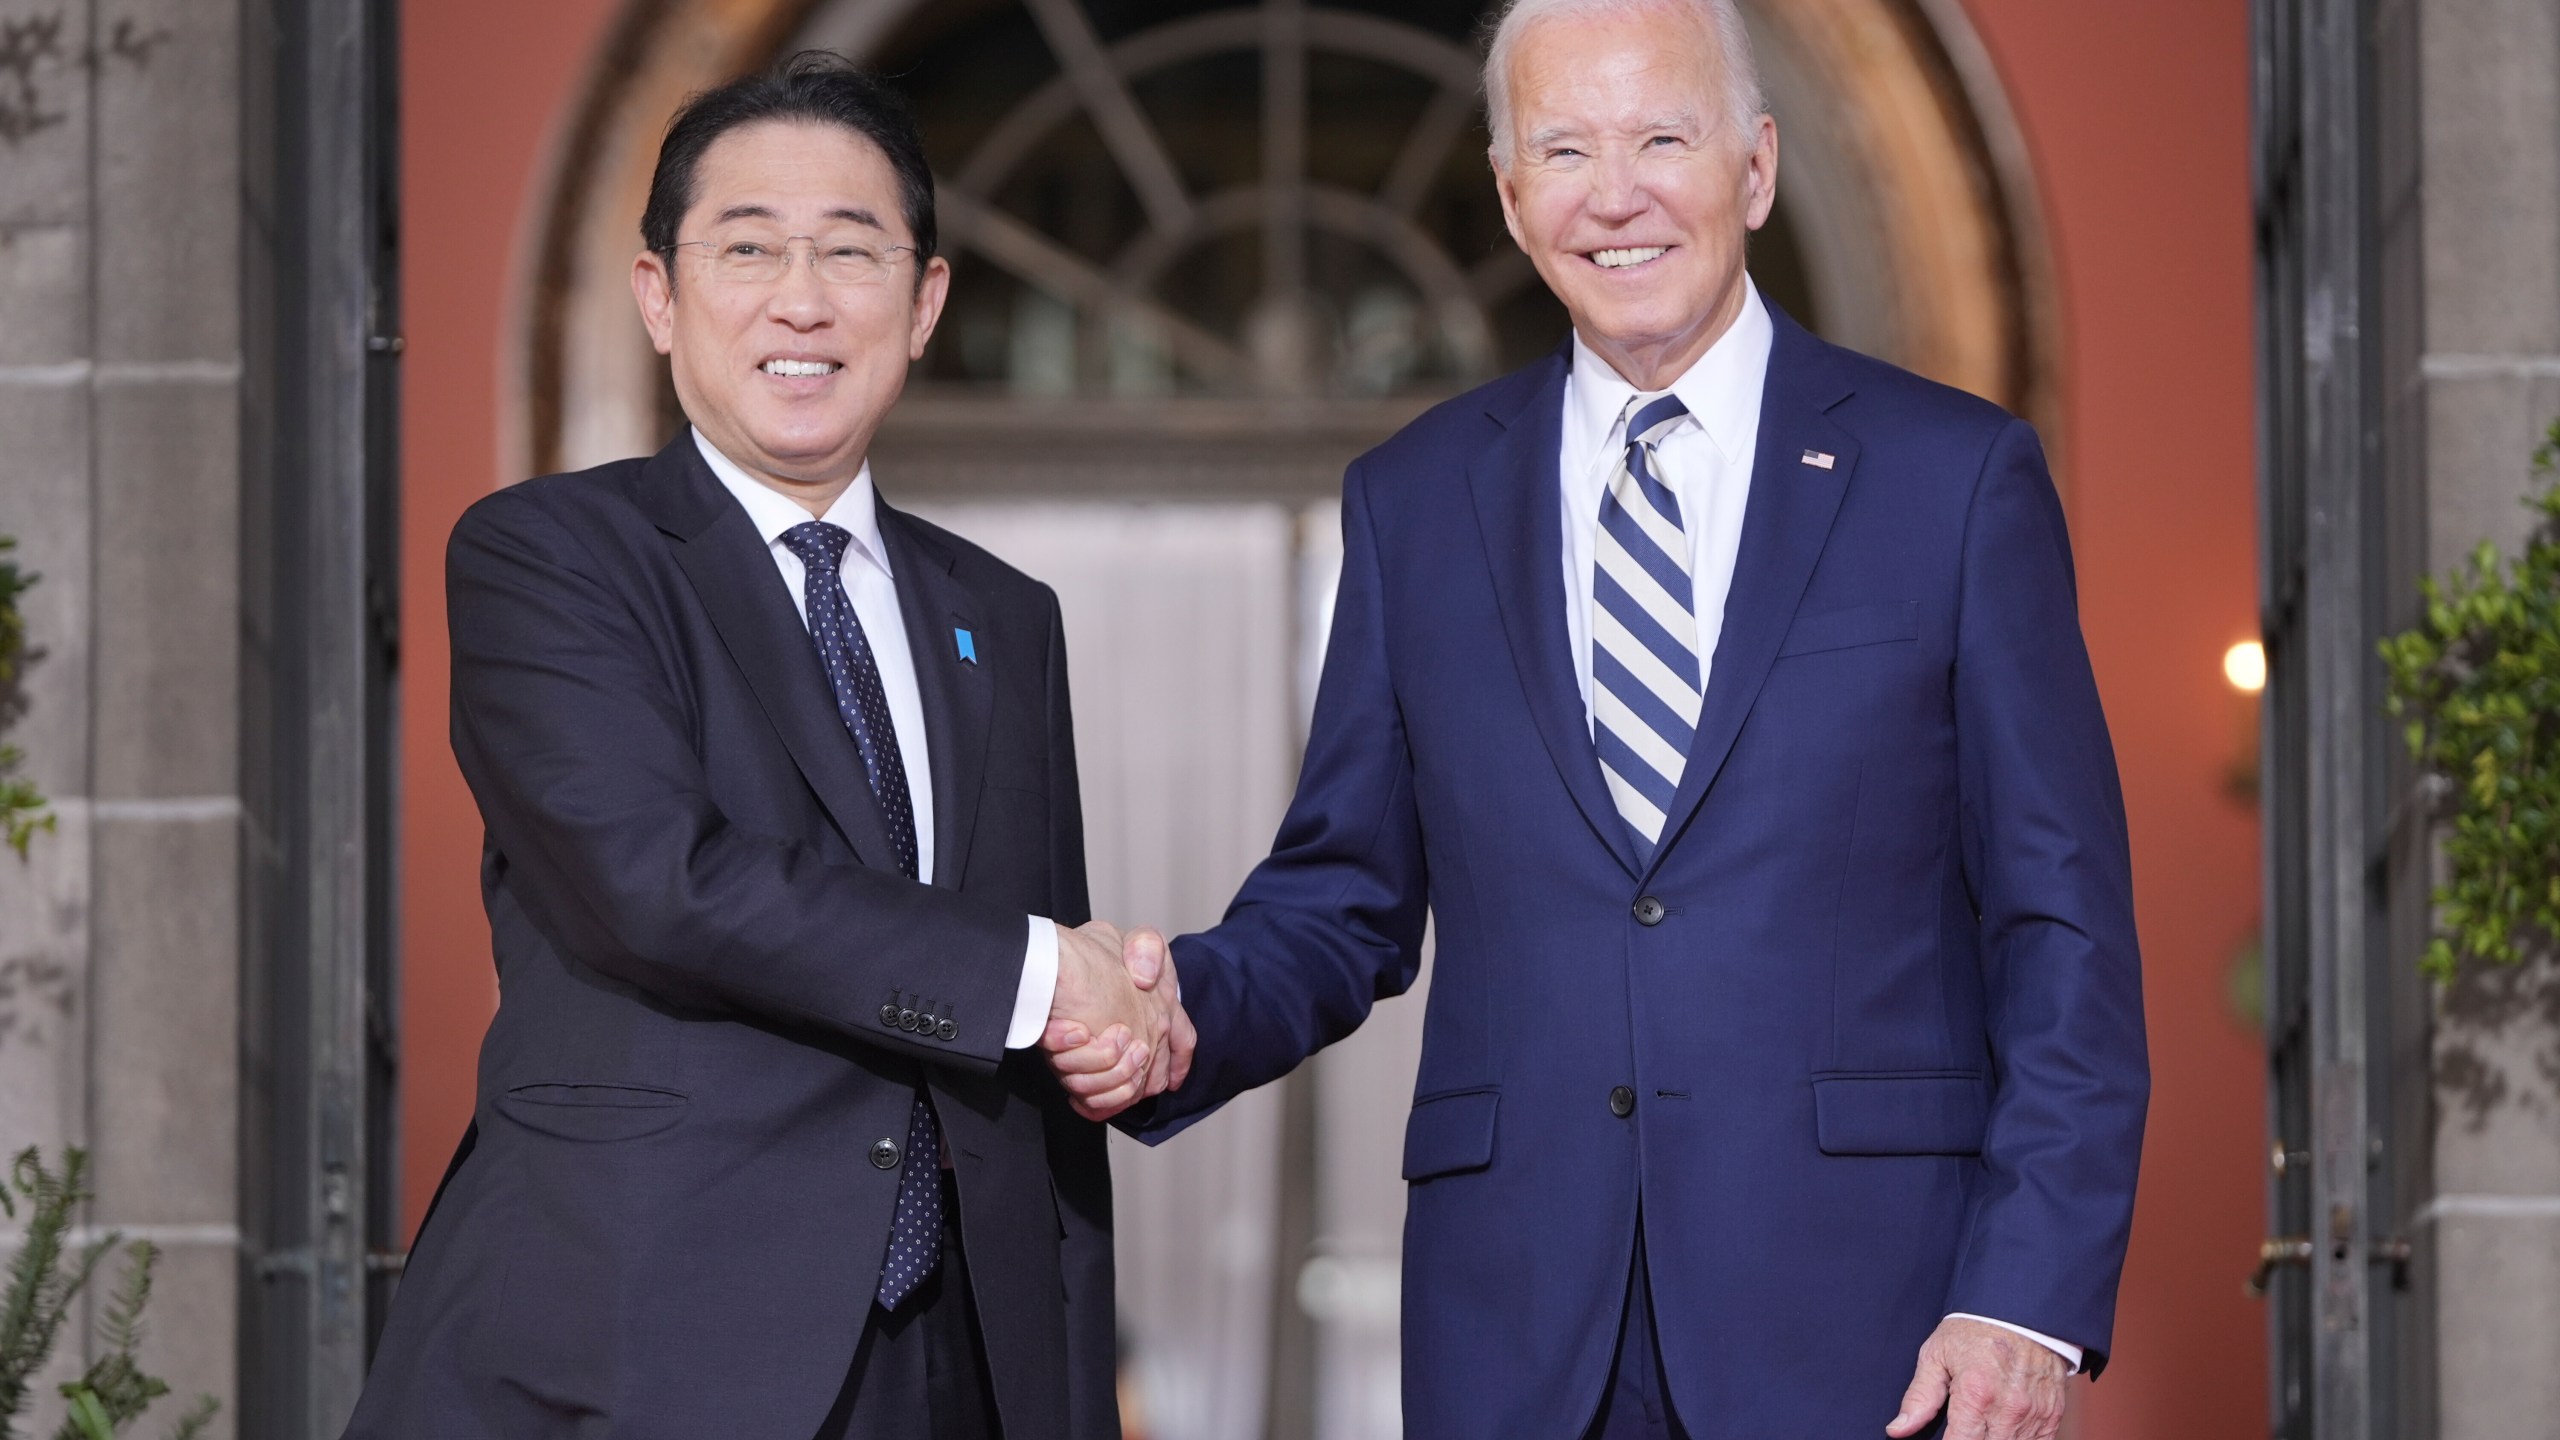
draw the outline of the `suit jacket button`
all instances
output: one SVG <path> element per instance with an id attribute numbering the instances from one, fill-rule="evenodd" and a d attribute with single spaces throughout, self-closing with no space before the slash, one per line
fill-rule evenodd
<path id="1" fill-rule="evenodd" d="M 958 1028 L 955 1021 L 947 1019 L 941 1021 L 935 1033 L 944 1041 L 955 1041 L 958 1033 Z"/>
<path id="2" fill-rule="evenodd" d="M 1648 927 L 1658 926 L 1666 916 L 1666 908 L 1658 898 L 1648 895 L 1638 899 L 1633 908 L 1633 914 L 1639 923 Z"/>
<path id="3" fill-rule="evenodd" d="M 881 1138 L 870 1148 L 869 1157 L 875 1168 L 886 1171 L 897 1168 L 901 1159 L 901 1148 L 893 1139 Z"/>
<path id="4" fill-rule="evenodd" d="M 887 1003 L 882 1006 L 879 1013 L 880 1022 L 884 1027 L 895 1028 L 899 1022 L 900 1007 L 894 1003 Z"/>
<path id="5" fill-rule="evenodd" d="M 1612 1089 L 1609 1094 L 1608 1103 L 1612 1114 L 1622 1119 L 1631 1115 L 1635 1108 L 1636 1099 L 1634 1091 L 1629 1087 L 1621 1085 Z"/>
<path id="6" fill-rule="evenodd" d="M 901 1008 L 896 1023 L 897 1027 L 903 1031 L 911 1032 L 915 1030 L 918 1018 L 915 1010 Z"/>

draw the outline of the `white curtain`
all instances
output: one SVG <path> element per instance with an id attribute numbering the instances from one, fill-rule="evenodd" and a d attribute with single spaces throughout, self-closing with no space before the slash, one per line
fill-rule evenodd
<path id="1" fill-rule="evenodd" d="M 1338 506 L 1011 502 L 923 507 L 919 510 L 1054 586 L 1066 615 L 1095 914 L 1117 921 L 1194 930 L 1214 922 L 1249 868 L 1266 853 L 1293 780 L 1330 620 L 1340 561 Z M 1314 1257 L 1300 1269 L 1275 1275 L 1281 1109 L 1275 1089 L 1252 1093 L 1160 1150 L 1114 1137 L 1121 1307 L 1136 1387 L 1129 1397 L 1132 1432 L 1156 1440 L 1262 1440 L 1267 1428 L 1274 1287 L 1315 1321 L 1315 1427 L 1318 1440 L 1392 1440 L 1399 1435 L 1398 1282 L 1405 1194 L 1398 1162 L 1424 1018 L 1421 983 L 1311 1065 L 1318 1129 Z"/>
<path id="2" fill-rule="evenodd" d="M 1121 924 L 1154 923 L 1170 933 L 1214 924 L 1248 869 L 1266 853 L 1295 775 L 1298 731 L 1293 693 L 1298 628 L 1295 512 L 1277 505 L 983 503 L 918 509 L 1056 588 L 1066 620 L 1094 913 Z M 1113 1137 L 1121 1310 L 1133 1378 L 1131 1429 L 1154 1440 L 1261 1440 L 1265 1425 L 1278 1181 L 1279 1104 L 1268 1089 L 1248 1095 L 1159 1150 Z"/>

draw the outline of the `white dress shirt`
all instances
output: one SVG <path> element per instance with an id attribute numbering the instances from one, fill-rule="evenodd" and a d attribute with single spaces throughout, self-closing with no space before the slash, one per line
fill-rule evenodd
<path id="1" fill-rule="evenodd" d="M 913 812 L 919 883 L 931 884 L 934 873 L 935 816 L 927 734 L 917 673 L 879 524 L 873 480 L 867 463 L 820 519 L 852 534 L 840 566 L 841 580 L 875 658 L 903 764 Z M 710 469 L 741 505 L 765 542 L 805 627 L 807 623 L 804 562 L 780 537 L 811 518 L 800 504 L 756 480 L 718 451 L 696 428 L 692 437 Z M 1005 1041 L 1006 1049 L 1024 1049 L 1037 1041 L 1046 1027 L 1058 973 L 1058 937 L 1052 920 L 1031 915 L 1024 967 Z"/>
<path id="2" fill-rule="evenodd" d="M 1747 277 L 1744 304 L 1730 328 L 1667 389 L 1686 407 L 1690 417 L 1657 442 L 1654 474 L 1679 500 L 1689 555 L 1703 694 L 1712 683 L 1712 662 L 1740 547 L 1774 328 L 1755 286 Z M 1587 346 L 1577 330 L 1563 400 L 1559 466 L 1568 636 L 1587 725 L 1591 719 L 1594 550 L 1603 500 L 1622 460 L 1631 399 L 1651 400 L 1663 392 L 1640 392 Z M 2060 1354 L 2077 1373 L 2084 1358 L 2081 1348 L 2006 1321 L 1960 1313 L 1947 1317 L 1978 1320 L 2024 1336 Z"/>

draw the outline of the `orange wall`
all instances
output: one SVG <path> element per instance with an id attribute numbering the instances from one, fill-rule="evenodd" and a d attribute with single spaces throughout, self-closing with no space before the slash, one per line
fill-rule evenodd
<path id="1" fill-rule="evenodd" d="M 2144 4 L 2056 4 L 2049 0 L 1966 0 L 2007 84 L 2032 150 L 2065 293 L 2068 473 L 2085 624 L 2118 749 L 2131 822 L 2155 1087 L 2132 1252 L 2123 1286 L 2114 1367 L 2080 1397 L 2089 1440 L 2208 1440 L 2264 1434 L 2266 1366 L 2262 1312 L 2241 1291 L 2263 1225 L 2264 1119 L 2262 1043 L 2230 1016 L 2223 977 L 2260 913 L 2258 832 L 2254 816 L 2221 794 L 2243 732 L 2219 667 L 2226 647 L 2257 634 L 2247 7 L 2224 0 L 2153 0 Z"/>
<path id="2" fill-rule="evenodd" d="M 2059 6 L 2050 0 L 1965 0 L 2007 82 L 2035 161 L 2065 295 L 2067 454 L 2086 625 L 2115 732 L 2133 827 L 2155 1075 L 2150 1144 L 2111 1372 L 2080 1397 L 2087 1440 L 2201 1440 L 2259 1434 L 2265 1413 L 2262 1317 L 2239 1289 L 2261 1225 L 2262 1095 L 2259 1042 L 2228 1016 L 2223 974 L 2258 913 L 2256 824 L 2220 793 L 2242 733 L 2218 672 L 2223 648 L 2255 633 L 2246 7 L 2219 0 Z M 475 873 L 480 828 L 446 746 L 441 547 L 462 507 L 501 481 L 497 413 L 518 255 L 549 146 L 613 9 L 613 0 L 441 0 L 404 8 L 407 335 L 404 475 L 403 1156 L 414 1223 L 469 1112 L 475 1047 L 495 996 Z"/>
<path id="3" fill-rule="evenodd" d="M 488 932 L 476 882 L 481 826 L 448 747 L 444 541 L 465 506 L 514 476 L 499 475 L 499 399 L 517 300 L 517 271 L 550 146 L 600 41 L 615 0 L 436 0 L 401 6 L 404 336 L 402 492 L 401 899 L 401 1161 L 407 1223 L 416 1225 L 471 1114 L 478 1042 L 497 999 Z"/>

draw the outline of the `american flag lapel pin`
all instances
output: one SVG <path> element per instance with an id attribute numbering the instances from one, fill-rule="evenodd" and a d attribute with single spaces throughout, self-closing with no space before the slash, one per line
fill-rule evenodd
<path id="1" fill-rule="evenodd" d="M 1824 470 L 1830 470 L 1834 468 L 1836 457 L 1830 453 L 1807 449 L 1802 453 L 1801 464 Z"/>

